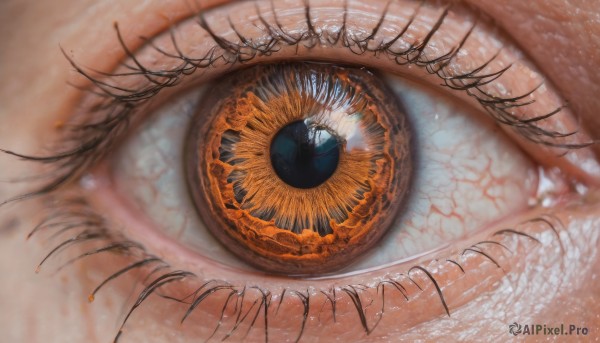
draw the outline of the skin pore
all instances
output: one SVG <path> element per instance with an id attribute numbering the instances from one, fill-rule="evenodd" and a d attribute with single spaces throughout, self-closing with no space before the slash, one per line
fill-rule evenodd
<path id="1" fill-rule="evenodd" d="M 596 229 L 600 223 L 600 202 L 591 179 L 586 197 L 566 202 L 553 213 L 563 223 L 558 244 L 551 231 L 538 222 L 524 224 L 522 231 L 539 239 L 541 246 L 508 235 L 501 241 L 514 250 L 514 254 L 502 254 L 502 247 L 488 248 L 505 270 L 479 260 L 466 261 L 464 268 L 479 266 L 468 277 L 487 280 L 472 288 L 465 282 L 457 282 L 444 295 L 452 316 L 446 316 L 434 287 L 429 286 L 422 294 L 413 287 L 406 291 L 415 298 L 409 303 L 398 301 L 396 306 L 386 305 L 386 317 L 368 337 L 364 334 L 358 321 L 339 319 L 339 324 L 327 326 L 314 322 L 305 336 L 331 342 L 331 337 L 374 341 L 478 339 L 504 341 L 509 338 L 508 325 L 512 322 L 549 325 L 572 324 L 590 329 L 586 339 L 600 338 L 600 285 L 597 280 L 600 269 L 600 255 L 596 252 L 600 239 Z M 58 47 L 63 47 L 79 64 L 99 70 L 112 70 L 124 53 L 116 43 L 112 23 L 118 22 L 126 40 L 140 35 L 153 36 L 189 14 L 190 4 L 182 0 L 157 1 L 85 1 L 63 0 L 49 2 L 5 0 L 0 5 L 0 28 L 3 38 L 0 44 L 0 73 L 4 81 L 0 89 L 0 148 L 33 155 L 43 153 L 44 142 L 54 139 L 54 128 L 67 118 L 77 104 L 79 91 L 66 84 L 75 74 Z M 41 240 L 23 238 L 39 222 L 42 204 L 33 201 L 6 205 L 0 210 L 0 330 L 7 341 L 28 342 L 108 342 L 113 340 L 123 316 L 122 300 L 129 291 L 126 280 L 105 293 L 92 304 L 87 304 L 87 294 L 107 275 L 98 276 L 102 263 L 78 264 L 53 275 L 51 267 L 47 273 L 34 274 L 34 269 L 50 248 Z M 600 61 L 600 2 L 552 0 L 532 2 L 513 0 L 472 0 L 472 4 L 488 14 L 521 48 L 560 92 L 591 137 L 600 137 L 600 118 L 596 115 L 600 108 L 600 75 L 597 71 Z M 143 316 L 134 317 L 121 341 L 173 341 L 190 339 L 213 329 L 202 328 L 201 320 L 194 328 L 179 327 L 180 314 L 170 316 L 176 305 L 147 307 Z M 4 181 L 26 173 L 34 166 L 3 154 L 0 158 L 0 176 Z M 29 189 L 24 183 L 0 183 L 0 201 Z M 293 340 L 296 336 L 285 332 L 285 318 L 269 334 L 270 341 Z M 289 287 L 295 280 L 263 277 L 256 280 L 278 289 Z M 207 275 L 217 274 L 224 280 L 240 278 L 233 272 L 208 266 Z M 351 276 L 349 283 L 358 285 L 373 274 Z M 338 314 L 354 306 L 345 298 L 338 303 Z M 414 273 L 415 280 L 422 285 L 429 285 L 425 274 Z M 449 281 L 459 269 L 437 279 L 442 284 Z M 172 250 L 153 251 L 162 258 L 171 257 Z M 206 0 L 200 6 L 212 6 L 228 1 Z M 327 288 L 328 280 L 316 280 L 312 284 Z M 264 341 L 264 337 L 258 334 L 249 336 L 253 341 Z M 324 302 L 314 295 L 315 308 Z M 291 303 L 284 309 L 302 311 Z M 97 206 L 107 208 L 107 202 L 98 201 Z M 493 231 L 470 243 L 486 239 Z M 297 327 L 297 321 L 290 320 L 290 326 Z M 520 222 L 518 217 L 506 225 Z M 172 333 L 179 330 L 185 331 L 180 335 Z"/>

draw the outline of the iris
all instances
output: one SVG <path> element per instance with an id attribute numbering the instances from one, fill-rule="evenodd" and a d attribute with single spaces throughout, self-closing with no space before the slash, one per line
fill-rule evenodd
<path id="1" fill-rule="evenodd" d="M 203 97 L 188 143 L 188 174 L 190 189 L 201 218 L 208 229 L 226 247 L 245 261 L 265 271 L 290 275 L 312 275 L 338 270 L 347 265 L 373 246 L 391 226 L 407 196 L 412 173 L 411 134 L 402 108 L 383 81 L 368 71 L 323 64 L 299 63 L 291 64 L 260 65 L 240 71 L 215 83 L 215 87 Z"/>

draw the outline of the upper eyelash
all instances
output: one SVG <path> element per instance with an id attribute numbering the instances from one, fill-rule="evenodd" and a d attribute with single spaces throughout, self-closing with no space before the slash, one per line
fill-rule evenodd
<path id="1" fill-rule="evenodd" d="M 317 32 L 312 20 L 309 0 L 304 0 L 306 31 L 295 36 L 287 33 L 279 21 L 272 0 L 271 8 L 275 24 L 269 24 L 264 18 L 257 3 L 258 18 L 270 36 L 266 43 L 256 44 L 238 31 L 228 17 L 229 25 L 241 42 L 233 42 L 216 34 L 204 18 L 204 12 L 197 13 L 198 23 L 214 40 L 215 44 L 202 58 L 193 58 L 185 55 L 179 48 L 173 26 L 169 27 L 171 41 L 177 54 L 170 53 L 154 45 L 151 39 L 141 37 L 147 44 L 166 57 L 180 60 L 181 64 L 173 69 L 151 70 L 139 62 L 122 38 L 118 24 L 114 24 L 118 41 L 126 56 L 133 64 L 121 64 L 131 72 L 121 73 L 92 72 L 102 76 L 97 78 L 80 66 L 61 48 L 63 54 L 77 72 L 93 83 L 93 87 L 83 88 L 71 85 L 96 96 L 101 100 L 89 109 L 89 113 L 100 113 L 100 120 L 69 126 L 70 131 L 60 145 L 77 147 L 48 156 L 33 156 L 0 149 L 4 153 L 26 160 L 52 165 L 53 172 L 59 175 L 50 182 L 36 190 L 4 201 L 0 205 L 50 193 L 78 177 L 88 166 L 93 165 L 108 153 L 114 142 L 127 127 L 140 104 L 152 98 L 162 90 L 179 84 L 183 78 L 199 69 L 208 68 L 221 59 L 227 64 L 244 64 L 259 56 L 266 56 L 275 53 L 284 45 L 311 48 L 322 42 L 336 45 L 340 42 L 354 54 L 385 54 L 400 65 L 412 64 L 423 68 L 430 74 L 436 75 L 443 81 L 442 86 L 465 92 L 477 101 L 494 120 L 500 124 L 513 127 L 520 135 L 537 144 L 567 149 L 578 149 L 593 145 L 593 141 L 582 143 L 558 143 L 552 140 L 576 135 L 577 131 L 563 133 L 545 129 L 535 124 L 559 113 L 566 105 L 561 106 L 550 112 L 522 120 L 509 112 L 510 108 L 527 106 L 534 102 L 522 100 L 535 92 L 541 85 L 520 96 L 502 98 L 487 93 L 479 87 L 491 83 L 510 69 L 512 65 L 484 74 L 483 70 L 498 57 L 501 49 L 482 65 L 462 74 L 450 75 L 447 68 L 477 26 L 477 19 L 458 44 L 448 52 L 429 60 L 423 55 L 429 41 L 442 25 L 451 6 L 447 6 L 422 42 L 413 42 L 409 48 L 401 51 L 393 51 L 392 44 L 402 38 L 414 22 L 426 0 L 422 0 L 402 30 L 392 39 L 373 48 L 369 46 L 379 31 L 386 16 L 388 8 L 393 0 L 388 1 L 378 22 L 366 38 L 357 38 L 347 31 L 348 0 L 345 0 L 342 26 L 335 36 Z M 137 89 L 127 89 L 110 83 L 110 78 L 121 78 L 142 75 L 149 83 Z"/>

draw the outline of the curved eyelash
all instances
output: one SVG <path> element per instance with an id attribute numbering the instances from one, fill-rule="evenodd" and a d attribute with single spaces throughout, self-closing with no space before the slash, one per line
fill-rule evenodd
<path id="1" fill-rule="evenodd" d="M 114 142 L 127 128 L 139 105 L 152 98 L 162 90 L 177 85 L 186 76 L 192 74 L 197 70 L 207 68 L 220 61 L 230 65 L 247 63 L 256 57 L 272 55 L 285 46 L 312 48 L 319 43 L 340 44 L 355 54 L 386 55 L 400 65 L 412 64 L 423 68 L 429 73 L 438 76 L 442 81 L 441 85 L 454 90 L 463 91 L 478 102 L 497 123 L 512 127 L 522 136 L 536 144 L 567 149 L 577 149 L 589 146 L 595 142 L 575 143 L 556 142 L 556 140 L 575 135 L 577 131 L 563 133 L 545 129 L 536 124 L 559 113 L 566 105 L 528 119 L 521 119 L 511 113 L 511 109 L 532 104 L 536 100 L 524 100 L 534 93 L 541 85 L 522 95 L 511 97 L 497 97 L 481 87 L 493 82 L 510 69 L 512 65 L 490 72 L 485 71 L 499 55 L 499 51 L 483 64 L 461 74 L 453 74 L 448 67 L 468 40 L 478 23 L 479 16 L 456 46 L 438 57 L 428 58 L 423 54 L 430 40 L 443 24 L 452 5 L 445 7 L 432 28 L 422 41 L 416 41 L 404 50 L 394 49 L 394 43 L 401 39 L 415 21 L 426 0 L 420 2 L 406 24 L 395 37 L 372 46 L 376 36 L 380 30 L 393 0 L 388 1 L 378 22 L 365 38 L 357 37 L 347 30 L 348 10 L 348 1 L 344 2 L 343 22 L 337 33 L 318 32 L 313 22 L 309 0 L 304 0 L 306 28 L 304 32 L 294 35 L 286 31 L 279 20 L 272 0 L 271 9 L 274 25 L 266 20 L 256 1 L 258 20 L 270 37 L 265 42 L 257 43 L 243 36 L 228 17 L 229 25 L 240 41 L 235 42 L 218 35 L 211 27 L 201 11 L 197 16 L 197 22 L 212 38 L 215 44 L 203 57 L 186 56 L 179 47 L 173 25 L 169 30 L 170 37 L 174 52 L 168 52 L 155 45 L 151 39 L 140 37 L 146 44 L 165 56 L 181 63 L 172 69 L 150 69 L 142 64 L 124 41 L 117 22 L 114 26 L 118 41 L 125 55 L 133 64 L 121 64 L 128 72 L 108 73 L 81 67 L 63 50 L 63 54 L 77 72 L 91 82 L 93 86 L 81 89 L 97 96 L 98 102 L 89 109 L 90 114 L 99 114 L 100 120 L 64 126 L 70 130 L 62 144 L 76 147 L 45 157 L 32 156 L 0 149 L 4 153 L 26 160 L 51 165 L 53 180 L 34 191 L 0 202 L 0 206 L 9 202 L 22 200 L 39 195 L 48 194 L 80 176 L 87 166 L 93 165 L 108 153 Z M 139 76 L 146 78 L 147 84 L 137 89 L 130 89 L 119 86 L 110 80 Z"/>
<path id="2" fill-rule="evenodd" d="M 59 261 L 59 267 L 55 269 L 55 273 L 77 262 L 84 262 L 95 256 L 100 257 L 107 254 L 126 257 L 124 265 L 106 276 L 89 294 L 88 301 L 93 302 L 99 293 L 112 282 L 129 274 L 135 274 L 134 279 L 141 284 L 141 289 L 133 298 L 133 302 L 126 311 L 115 338 L 116 343 L 123 335 L 124 329 L 130 318 L 152 295 L 185 306 L 179 321 L 183 325 L 203 303 L 220 294 L 226 294 L 213 330 L 208 340 L 220 334 L 223 341 L 237 334 L 246 337 L 252 328 L 263 329 L 266 343 L 268 342 L 270 322 L 276 319 L 285 297 L 300 305 L 298 332 L 294 342 L 301 342 L 310 313 L 320 319 L 324 311 L 329 311 L 332 319 L 336 323 L 337 303 L 346 297 L 352 304 L 365 335 L 373 333 L 386 313 L 386 292 L 397 292 L 408 302 L 426 289 L 424 282 L 430 281 L 434 285 L 440 303 L 447 315 L 451 317 L 451 311 L 444 297 L 444 291 L 432 271 L 423 265 L 412 266 L 406 273 L 382 279 L 373 285 L 352 284 L 336 286 L 314 291 L 285 288 L 274 298 L 272 290 L 248 284 L 236 285 L 217 279 L 204 281 L 190 291 L 181 297 L 181 292 L 168 286 L 185 281 L 196 282 L 200 279 L 191 272 L 173 268 L 161 259 L 148 253 L 142 246 L 106 229 L 109 225 L 101 215 L 94 213 L 83 199 L 69 198 L 58 201 L 50 197 L 45 199 L 54 206 L 38 225 L 34 227 L 29 236 L 48 235 L 59 242 L 42 260 L 36 272 L 53 258 Z M 458 253 L 455 259 L 444 260 L 460 269 L 462 275 L 469 273 L 469 269 L 460 264 L 461 256 L 470 252 L 480 254 L 500 269 L 505 271 L 496 258 L 484 250 L 485 245 L 501 246 L 505 250 L 511 252 L 508 247 L 496 240 L 488 239 L 476 243 Z M 554 232 L 559 245 L 562 246 L 560 233 L 566 229 L 558 217 L 549 214 L 543 214 L 520 224 L 536 223 L 547 226 Z M 514 228 L 508 228 L 496 231 L 491 237 L 510 235 L 542 245 L 540 241 L 532 235 Z M 312 294 L 321 294 L 325 297 L 322 303 L 315 303 Z M 231 324 L 223 321 L 226 312 L 230 318 L 235 318 Z M 374 290 L 378 299 L 365 295 L 370 290 Z M 244 323 L 250 324 L 244 333 L 238 332 Z M 414 280 L 417 273 L 426 275 L 418 282 Z M 369 311 L 370 306 L 375 306 L 374 311 Z M 79 239 L 84 236 L 89 239 Z"/>

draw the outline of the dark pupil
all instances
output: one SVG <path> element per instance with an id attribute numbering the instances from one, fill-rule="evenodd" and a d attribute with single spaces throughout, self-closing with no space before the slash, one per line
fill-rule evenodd
<path id="1" fill-rule="evenodd" d="M 340 152 L 339 141 L 326 129 L 308 125 L 303 121 L 296 121 L 282 128 L 275 136 L 271 144 L 270 154 L 271 162 L 276 173 L 282 180 L 293 187 L 305 189 L 315 187 L 321 184 L 331 177 L 338 165 Z"/>

